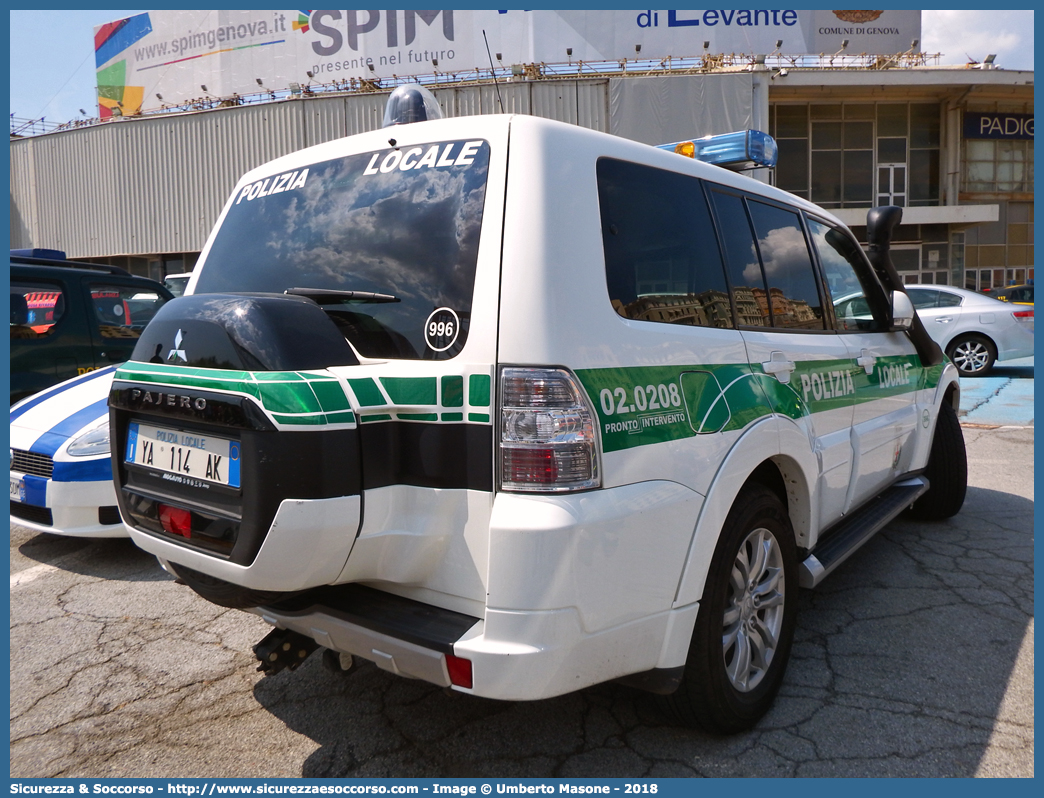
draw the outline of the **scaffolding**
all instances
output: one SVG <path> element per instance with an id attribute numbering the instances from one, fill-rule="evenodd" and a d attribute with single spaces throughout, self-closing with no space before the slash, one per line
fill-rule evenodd
<path id="1" fill-rule="evenodd" d="M 629 78 L 655 76 L 678 76 L 719 72 L 751 71 L 755 69 L 782 70 L 800 69 L 865 70 L 928 68 L 938 67 L 942 55 L 911 51 L 888 55 L 859 53 L 785 55 L 779 52 L 764 55 L 703 53 L 689 56 L 670 56 L 660 59 L 629 59 L 548 63 L 542 62 L 504 65 L 501 61 L 488 67 L 446 72 L 435 71 L 422 75 L 381 75 L 371 66 L 371 77 L 318 82 L 291 83 L 284 89 L 262 89 L 257 92 L 196 98 L 132 114 L 116 112 L 109 118 L 84 117 L 61 123 L 11 116 L 11 137 L 25 137 L 136 118 L 321 96 L 383 92 L 408 83 L 418 83 L 430 89 L 457 87 L 488 83 L 591 78 Z M 993 68 L 992 64 L 969 62 L 964 68 Z"/>

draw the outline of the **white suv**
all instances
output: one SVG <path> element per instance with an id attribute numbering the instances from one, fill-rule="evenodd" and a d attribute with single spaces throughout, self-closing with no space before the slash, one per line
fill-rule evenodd
<path id="1" fill-rule="evenodd" d="M 751 726 L 766 711 L 780 685 L 791 647 L 799 586 L 812 587 L 884 524 L 910 505 L 921 518 L 943 518 L 960 510 L 966 481 L 957 374 L 922 329 L 886 253 L 899 209 L 875 209 L 869 219 L 872 264 L 840 221 L 814 205 L 731 171 L 620 138 L 533 117 L 502 115 L 427 121 L 370 132 L 289 154 L 246 174 L 228 200 L 197 265 L 193 294 L 168 303 L 145 331 L 132 361 L 119 368 L 109 397 L 120 508 L 134 540 L 208 600 L 254 612 L 277 628 L 255 649 L 267 670 L 291 667 L 319 645 L 344 665 L 355 654 L 391 671 L 483 697 L 538 700 L 614 679 L 668 695 L 682 720 L 726 732 Z M 866 313 L 844 319 L 834 312 L 834 298 L 865 297 Z"/>

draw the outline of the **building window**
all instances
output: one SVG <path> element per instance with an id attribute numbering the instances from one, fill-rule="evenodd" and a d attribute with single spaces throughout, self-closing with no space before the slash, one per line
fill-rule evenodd
<path id="1" fill-rule="evenodd" d="M 962 191 L 973 193 L 1024 192 L 1033 192 L 1034 149 L 1033 141 L 1013 140 L 991 140 L 965 139 L 962 144 L 964 166 Z"/>
<path id="2" fill-rule="evenodd" d="M 776 185 L 807 200 L 809 196 L 809 122 L 807 105 L 782 105 L 776 107 L 770 116 L 773 135 L 777 142 L 778 150 L 777 166 L 774 175 Z"/>
<path id="3" fill-rule="evenodd" d="M 950 264 L 952 283 L 954 285 L 960 285 L 961 281 L 965 274 L 965 232 L 953 232 L 950 236 Z"/>
<path id="4" fill-rule="evenodd" d="M 931 103 L 837 103 L 833 104 L 777 105 L 770 116 L 770 130 L 779 145 L 778 165 L 775 172 L 775 185 L 826 207 L 852 208 L 891 204 L 902 206 L 939 204 L 940 127 L 939 105 Z"/>
<path id="5" fill-rule="evenodd" d="M 910 108 L 909 163 L 909 204 L 913 206 L 938 204 L 940 196 L 940 157 L 941 135 L 939 105 L 934 103 L 911 103 Z"/>

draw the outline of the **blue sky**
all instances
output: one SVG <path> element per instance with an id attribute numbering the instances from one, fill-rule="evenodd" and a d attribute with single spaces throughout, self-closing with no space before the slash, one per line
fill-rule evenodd
<path id="1" fill-rule="evenodd" d="M 10 112 L 16 117 L 26 119 L 44 117 L 50 122 L 60 123 L 79 118 L 81 108 L 89 116 L 96 116 L 93 35 L 94 26 L 142 12 L 129 10 L 53 10 L 39 11 L 11 10 L 10 15 L 10 48 L 11 70 Z M 1029 10 L 1003 11 L 926 11 L 922 12 L 922 50 L 929 53 L 942 52 L 944 64 L 962 64 L 971 59 L 981 61 L 988 53 L 996 53 L 998 68 L 1033 70 L 1034 31 L 1033 12 Z"/>

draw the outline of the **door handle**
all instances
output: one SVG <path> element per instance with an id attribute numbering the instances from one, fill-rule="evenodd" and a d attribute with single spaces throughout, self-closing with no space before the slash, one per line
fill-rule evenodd
<path id="1" fill-rule="evenodd" d="M 767 374 L 774 375 L 781 384 L 789 384 L 791 373 L 796 369 L 796 364 L 792 361 L 781 351 L 774 351 L 770 353 L 770 359 L 761 364 L 764 372 Z"/>
<path id="2" fill-rule="evenodd" d="M 867 375 L 872 374 L 876 360 L 876 358 L 873 353 L 866 349 L 862 349 L 860 355 L 856 360 L 857 365 L 861 366 Z"/>
<path id="3" fill-rule="evenodd" d="M 936 319 L 937 324 L 938 323 L 948 323 L 952 321 L 954 317 L 940 317 Z"/>

